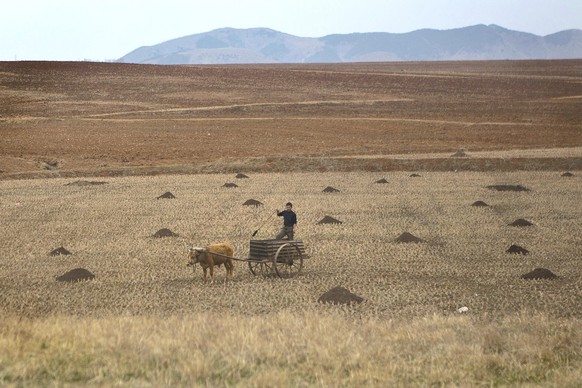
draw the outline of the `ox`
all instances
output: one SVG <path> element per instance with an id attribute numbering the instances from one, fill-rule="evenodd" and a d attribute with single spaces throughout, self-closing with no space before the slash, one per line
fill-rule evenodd
<path id="1" fill-rule="evenodd" d="M 187 265 L 190 266 L 194 266 L 199 262 L 204 272 L 204 280 L 207 281 L 207 269 L 210 269 L 210 276 L 212 283 L 214 280 L 214 266 L 224 265 L 227 271 L 226 278 L 228 281 L 229 276 L 232 277 L 233 271 L 233 261 L 232 259 L 234 251 L 232 245 L 228 243 L 215 243 L 204 248 L 194 247 L 188 247 L 188 254 L 190 261 Z"/>

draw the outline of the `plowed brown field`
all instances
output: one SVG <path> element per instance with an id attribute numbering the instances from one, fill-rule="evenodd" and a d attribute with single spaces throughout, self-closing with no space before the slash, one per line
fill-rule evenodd
<path id="1" fill-rule="evenodd" d="M 0 62 L 0 179 L 48 176 L 139 174 L 164 172 L 299 171 L 423 169 L 431 170 L 466 169 L 582 169 L 582 60 L 567 61 L 520 61 L 279 65 L 186 66 L 158 66 L 109 63 L 23 62 Z M 550 153 L 540 158 L 521 155 L 519 150 L 571 148 L 575 154 Z M 471 157 L 471 152 L 508 150 L 505 155 Z M 463 148 L 470 158 L 449 158 L 450 154 Z"/>

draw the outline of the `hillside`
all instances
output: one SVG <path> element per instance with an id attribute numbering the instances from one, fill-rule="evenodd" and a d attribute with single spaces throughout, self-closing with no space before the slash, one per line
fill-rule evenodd
<path id="1" fill-rule="evenodd" d="M 457 29 L 445 30 L 424 29 L 400 34 L 382 32 L 366 33 L 337 34 L 316 38 L 299 37 L 265 28 L 239 29 L 225 28 L 179 38 L 151 46 L 141 47 L 120 58 L 118 62 L 152 64 L 217 64 L 240 63 L 328 63 L 355 62 L 479 60 L 529 59 L 563 59 L 582 58 L 582 30 L 567 30 L 543 37 L 528 33 L 509 30 L 496 25 L 476 25 Z"/>

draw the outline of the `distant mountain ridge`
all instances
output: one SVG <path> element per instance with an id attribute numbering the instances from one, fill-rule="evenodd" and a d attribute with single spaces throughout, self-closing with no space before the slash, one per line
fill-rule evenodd
<path id="1" fill-rule="evenodd" d="M 446 30 L 423 29 L 405 33 L 376 32 L 328 35 L 320 38 L 309 38 L 299 37 L 266 28 L 236 29 L 224 28 L 174 39 L 156 45 L 140 47 L 120 58 L 119 62 L 151 64 L 206 64 L 265 63 L 320 63 L 398 61 L 492 60 L 517 59 L 582 59 L 582 30 L 566 30 L 542 37 L 534 34 L 510 30 L 496 25 L 476 25 L 462 28 Z"/>

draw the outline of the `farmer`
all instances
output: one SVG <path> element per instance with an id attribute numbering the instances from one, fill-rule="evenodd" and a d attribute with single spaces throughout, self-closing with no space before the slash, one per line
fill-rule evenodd
<path id="1" fill-rule="evenodd" d="M 280 212 L 279 212 L 278 208 L 275 212 L 279 217 L 283 217 L 284 223 L 282 228 L 275 238 L 275 239 L 279 240 L 284 238 L 283 237 L 287 236 L 288 240 L 293 240 L 294 234 L 294 229 L 297 222 L 296 214 L 292 209 L 293 205 L 289 201 L 286 205 L 286 209 Z"/>

